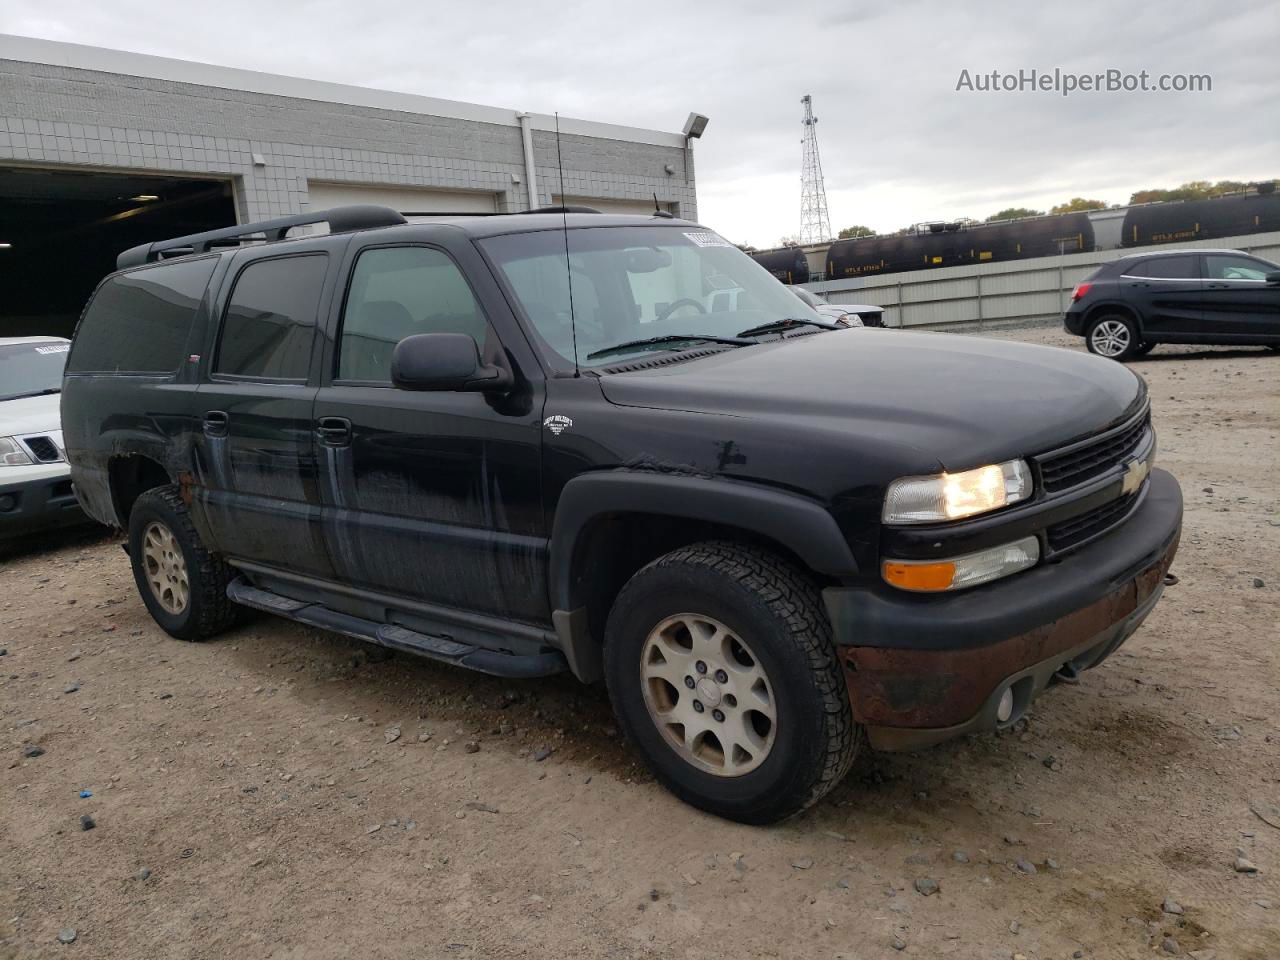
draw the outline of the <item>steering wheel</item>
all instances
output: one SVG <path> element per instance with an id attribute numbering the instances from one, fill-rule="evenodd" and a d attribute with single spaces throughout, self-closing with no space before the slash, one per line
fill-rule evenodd
<path id="1" fill-rule="evenodd" d="M 655 318 L 655 322 L 660 322 L 665 320 L 678 309 L 688 306 L 696 307 L 700 313 L 705 314 L 708 312 L 704 305 L 698 301 L 688 298 L 681 298 L 671 303 Z"/>

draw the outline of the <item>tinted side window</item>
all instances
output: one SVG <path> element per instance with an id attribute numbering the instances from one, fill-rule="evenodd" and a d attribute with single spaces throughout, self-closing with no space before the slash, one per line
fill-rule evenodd
<path id="1" fill-rule="evenodd" d="M 314 254 L 254 261 L 237 277 L 225 314 L 214 369 L 214 373 L 259 378 L 304 380 L 308 375 L 317 310 L 327 267 L 327 254 Z"/>
<path id="2" fill-rule="evenodd" d="M 390 382 L 390 359 L 396 344 L 407 336 L 425 333 L 462 333 L 471 336 L 482 348 L 486 342 L 487 322 L 458 266 L 442 251 L 421 247 L 369 249 L 359 256 L 353 273 L 343 318 L 337 377 L 344 379 Z"/>
<path id="3" fill-rule="evenodd" d="M 68 363 L 68 372 L 176 373 L 186 354 L 187 341 L 193 320 L 217 262 L 216 256 L 201 259 L 151 266 L 107 279 L 99 288 L 80 323 Z"/>
<path id="4" fill-rule="evenodd" d="M 1195 256 L 1176 256 L 1152 259 L 1144 261 L 1131 270 L 1127 271 L 1128 275 L 1161 279 L 1198 279 L 1199 273 Z"/>
<path id="5" fill-rule="evenodd" d="M 1265 280 L 1267 273 L 1275 269 L 1260 261 L 1239 255 L 1206 255 L 1206 277 L 1212 280 Z"/>

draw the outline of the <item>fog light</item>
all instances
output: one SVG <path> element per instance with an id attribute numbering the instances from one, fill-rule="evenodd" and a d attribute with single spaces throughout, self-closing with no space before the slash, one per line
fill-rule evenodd
<path id="1" fill-rule="evenodd" d="M 1012 688 L 1010 687 L 1004 690 L 997 705 L 996 718 L 999 723 L 1007 723 L 1012 716 L 1014 707 L 1014 696 Z"/>
<path id="2" fill-rule="evenodd" d="M 0 497 L 0 512 L 10 512 L 16 505 L 16 498 L 12 495 L 4 495 Z"/>

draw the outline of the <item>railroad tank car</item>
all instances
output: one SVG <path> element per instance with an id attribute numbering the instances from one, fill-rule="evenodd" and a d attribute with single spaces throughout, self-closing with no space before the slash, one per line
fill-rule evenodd
<path id="1" fill-rule="evenodd" d="M 1235 195 L 1213 198 L 1145 204 L 1129 208 L 1125 215 L 1121 244 L 1125 247 L 1156 245 L 1280 230 L 1280 195 L 1271 193 L 1259 195 Z"/>
<path id="2" fill-rule="evenodd" d="M 755 252 L 749 255 L 779 280 L 788 284 L 799 284 L 808 282 L 810 278 L 810 270 L 808 260 L 803 250 L 797 246 L 790 246 L 771 250 Z"/>

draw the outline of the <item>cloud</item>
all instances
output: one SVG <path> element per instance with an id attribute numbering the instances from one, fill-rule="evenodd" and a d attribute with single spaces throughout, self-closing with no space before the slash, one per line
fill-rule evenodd
<path id="1" fill-rule="evenodd" d="M 1156 6 L 1084 0 L 1053 6 L 994 0 L 982 4 L 846 2 L 832 10 L 772 2 L 652 0 L 646 5 L 491 0 L 471 13 L 454 3 L 377 0 L 294 3 L 227 0 L 195 10 L 127 0 L 7 0 L 0 15 L 0 30 L 274 72 L 675 131 L 691 109 L 712 117 L 706 135 L 695 146 L 701 219 L 735 240 L 767 245 L 799 229 L 800 96 L 813 94 L 833 228 L 858 222 L 886 231 L 920 220 L 986 215 L 1006 205 L 1041 207 L 1078 195 L 1124 203 L 1133 190 L 1197 179 L 1254 179 L 1279 175 L 1280 125 L 1275 123 L 1274 52 L 1280 44 L 1280 20 L 1270 0 L 1242 0 L 1226 8 L 1174 0 Z M 968 93 L 955 90 L 960 71 L 1055 69 L 1085 73 L 1108 70 L 1211 74 L 1214 88 L 1209 93 Z"/>

